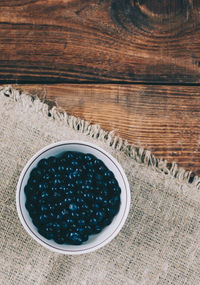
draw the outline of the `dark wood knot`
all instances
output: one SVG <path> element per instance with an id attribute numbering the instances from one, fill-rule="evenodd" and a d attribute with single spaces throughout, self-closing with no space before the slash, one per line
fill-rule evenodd
<path id="1" fill-rule="evenodd" d="M 134 33 L 138 30 L 142 33 L 144 33 L 148 36 L 149 33 L 154 36 L 166 36 L 166 34 L 171 33 L 173 34 L 178 32 L 179 34 L 185 23 L 187 26 L 188 19 L 192 17 L 192 9 L 191 0 L 112 0 L 111 5 L 111 13 L 112 17 L 116 23 L 128 31 Z"/>

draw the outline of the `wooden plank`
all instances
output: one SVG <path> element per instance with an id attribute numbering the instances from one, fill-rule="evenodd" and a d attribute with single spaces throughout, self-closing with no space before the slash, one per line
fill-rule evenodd
<path id="1" fill-rule="evenodd" d="M 136 146 L 151 150 L 157 157 L 166 159 L 170 162 L 174 161 L 188 170 L 191 170 L 200 176 L 200 113 L 199 109 L 200 105 L 200 87 L 165 86 L 139 85 L 107 85 L 81 84 L 79 85 L 71 84 L 53 85 L 19 85 L 16 87 L 28 92 L 33 95 L 38 94 L 42 98 L 51 102 L 51 107 L 55 103 L 70 114 L 80 117 L 93 123 L 98 123 L 106 130 L 111 130 L 115 129 L 120 136 Z"/>
<path id="2" fill-rule="evenodd" d="M 81 82 L 143 82 L 166 83 L 182 83 L 187 84 L 200 83 L 200 0 L 131 0 L 127 1 L 121 0 L 45 0 L 11 0 L 7 1 L 3 0 L 0 4 L 0 79 L 1 83 L 10 82 L 20 83 Z"/>

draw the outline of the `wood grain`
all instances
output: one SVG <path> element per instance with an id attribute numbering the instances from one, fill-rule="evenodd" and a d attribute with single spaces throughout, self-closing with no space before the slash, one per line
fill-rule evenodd
<path id="1" fill-rule="evenodd" d="M 196 84 L 200 84 L 200 1 L 196 0 L 84 0 L 2 0 L 0 4 L 0 79 L 1 83 L 10 82 L 20 83 L 91 82 L 129 82 Z"/>
<path id="2" fill-rule="evenodd" d="M 93 123 L 99 123 L 103 129 L 110 130 L 115 129 L 120 136 L 139 147 L 151 150 L 159 158 L 163 157 L 170 162 L 174 161 L 188 170 L 191 170 L 200 176 L 200 113 L 199 109 L 200 103 L 200 87 L 165 86 L 139 85 L 118 85 L 72 84 L 68 84 L 58 85 L 18 85 L 14 87 L 27 91 L 32 95 L 38 94 L 41 98 L 51 102 L 51 106 L 55 103 L 70 114 L 78 116 Z"/>

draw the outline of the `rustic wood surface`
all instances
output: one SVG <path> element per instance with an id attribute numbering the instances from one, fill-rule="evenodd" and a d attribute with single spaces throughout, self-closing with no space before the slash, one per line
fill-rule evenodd
<path id="1" fill-rule="evenodd" d="M 192 170 L 196 174 L 200 175 L 200 114 L 199 110 L 200 102 L 200 87 L 196 87 L 139 85 L 130 85 L 126 86 L 113 84 L 114 85 L 76 84 L 58 84 L 56 85 L 19 85 L 15 87 L 28 92 L 32 95 L 39 95 L 40 98 L 47 100 L 51 106 L 56 104 L 69 113 L 80 117 L 93 123 L 97 123 L 107 130 L 111 130 L 115 129 L 117 134 L 137 146 L 151 150 L 157 157 L 162 157 L 166 159 L 170 162 L 175 161 L 181 166 L 188 170 Z"/>
<path id="2" fill-rule="evenodd" d="M 175 162 L 200 176 L 200 133 L 199 129 L 200 113 L 200 0 L 45 0 L 1 0 L 0 5 L 0 83 L 25 84 L 17 86 L 33 94 L 39 93 L 41 98 L 45 97 L 50 105 L 57 104 L 69 113 L 101 125 L 103 129 L 110 130 L 115 129 L 120 136 L 137 146 L 152 150 L 156 156 L 165 158 L 171 162 Z"/>
<path id="3" fill-rule="evenodd" d="M 200 84 L 200 0 L 194 0 L 69 0 L 1 0 L 0 5 L 0 79 L 1 83 L 12 82 L 18 83 L 77 82 L 130 82 L 196 84 Z"/>

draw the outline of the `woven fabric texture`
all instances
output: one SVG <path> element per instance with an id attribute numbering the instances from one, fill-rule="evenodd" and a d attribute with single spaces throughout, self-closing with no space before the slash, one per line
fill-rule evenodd
<path id="1" fill-rule="evenodd" d="M 169 170 L 166 161 L 156 159 L 150 152 L 138 149 L 117 137 L 112 132 L 108 133 L 97 126 L 61 112 L 56 108 L 51 109 L 44 103 L 10 87 L 0 87 L 0 237 L 0 285 L 96 285 L 100 284 L 107 285 L 196 285 L 200 284 L 200 207 L 199 178 L 195 177 L 190 184 L 190 173 L 180 169 L 174 163 Z M 114 156 L 121 164 L 129 180 L 131 191 L 131 205 L 130 212 L 124 226 L 116 238 L 103 248 L 88 254 L 76 256 L 63 255 L 52 252 L 40 245 L 29 236 L 19 221 L 15 204 L 16 185 L 21 171 L 30 157 L 43 147 L 53 142 L 70 139 L 89 141 L 103 148 Z"/>

